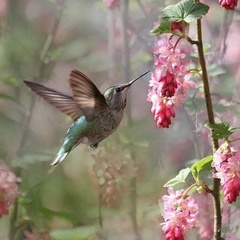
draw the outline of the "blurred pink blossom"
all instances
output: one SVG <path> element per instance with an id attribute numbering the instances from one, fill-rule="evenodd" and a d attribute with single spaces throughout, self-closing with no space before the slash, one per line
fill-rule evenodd
<path id="1" fill-rule="evenodd" d="M 239 215 L 240 212 L 238 208 L 232 204 L 224 204 L 222 207 L 222 226 L 225 230 L 223 234 L 224 239 L 229 240 L 238 240 L 240 239 L 236 234 L 238 231 L 239 223 L 238 225 Z"/>
<path id="2" fill-rule="evenodd" d="M 211 194 L 205 193 L 203 193 L 199 194 L 197 193 L 193 195 L 195 200 L 198 205 L 199 210 L 198 221 L 196 225 L 199 229 L 199 239 L 204 240 L 212 240 L 214 233 L 214 211 L 213 200 Z M 232 204 L 228 204 L 224 203 L 226 204 L 222 204 L 222 226 L 224 239 L 228 240 L 232 239 L 233 240 L 239 240 L 239 239 L 234 232 L 235 232 L 238 227 L 238 221 L 240 212 L 238 208 Z"/>
<path id="3" fill-rule="evenodd" d="M 179 190 L 175 192 L 172 188 L 168 188 L 169 195 L 164 195 L 162 198 L 164 205 L 164 213 L 163 217 L 165 221 L 162 228 L 165 234 L 166 240 L 173 240 L 177 239 L 180 240 L 184 240 L 184 233 L 188 230 L 195 227 L 197 222 L 198 214 L 198 206 L 194 200 L 191 196 L 183 196 L 185 190 Z"/>
<path id="4" fill-rule="evenodd" d="M 211 240 L 213 236 L 214 230 L 214 210 L 213 201 L 211 195 L 207 193 L 203 193 L 199 194 L 193 195 L 199 208 L 199 215 L 197 225 L 198 228 L 199 226 L 199 234 L 202 240 Z"/>
<path id="5" fill-rule="evenodd" d="M 180 49 L 176 48 L 176 40 L 170 39 L 169 41 L 168 37 L 164 36 L 157 42 L 157 47 L 153 49 L 155 70 L 151 75 L 151 80 L 149 81 L 149 85 L 148 96 L 147 101 L 152 102 L 152 106 L 151 111 L 153 114 L 158 127 L 167 128 L 170 126 L 172 117 L 175 117 L 175 106 L 181 106 L 186 97 L 188 89 L 195 86 L 194 82 L 189 81 L 189 67 L 190 61 L 186 60 L 186 54 L 182 53 Z"/>
<path id="6" fill-rule="evenodd" d="M 118 203 L 121 198 L 129 189 L 129 180 L 136 176 L 137 170 L 133 161 L 129 156 L 128 151 L 124 150 L 118 146 L 113 146 L 109 145 L 107 150 L 103 149 L 99 149 L 101 150 L 92 155 L 96 162 L 93 166 L 94 171 L 98 180 L 99 188 L 102 202 L 106 204 L 109 207 L 114 205 Z"/>
<path id="7" fill-rule="evenodd" d="M 113 9 L 119 6 L 120 4 L 120 0 L 103 0 L 103 1 L 106 5 L 108 8 Z"/>
<path id="8" fill-rule="evenodd" d="M 8 170 L 8 168 L 2 164 L 0 164 L 0 217 L 5 214 L 8 214 L 9 210 L 9 206 L 13 204 L 15 200 L 19 195 L 17 181 L 17 179 L 15 175 L 12 171 Z"/>
<path id="9" fill-rule="evenodd" d="M 26 231 L 24 232 L 25 240 L 51 240 L 49 233 L 45 231 L 40 232 L 34 229 L 32 232 Z"/>
<path id="10" fill-rule="evenodd" d="M 8 4 L 7 0 L 0 0 L 0 18 L 2 18 L 6 17 L 7 13 Z"/>
<path id="11" fill-rule="evenodd" d="M 214 178 L 219 178 L 220 180 L 221 186 L 223 187 L 224 195 L 224 201 L 230 203 L 235 202 L 239 194 L 240 190 L 240 152 L 230 147 L 229 143 L 225 142 L 219 148 L 215 153 L 213 158 L 212 167 L 214 167 L 216 171 L 213 175 Z"/>
<path id="12" fill-rule="evenodd" d="M 238 0 L 219 0 L 219 4 L 223 7 L 228 10 L 234 10 L 238 3 Z"/>

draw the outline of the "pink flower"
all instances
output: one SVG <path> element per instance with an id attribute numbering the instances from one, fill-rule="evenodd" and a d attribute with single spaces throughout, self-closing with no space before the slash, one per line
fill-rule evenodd
<path id="1" fill-rule="evenodd" d="M 185 100 L 188 89 L 195 86 L 193 82 L 189 81 L 189 72 L 188 68 L 190 62 L 186 60 L 185 61 L 186 55 L 176 48 L 175 41 L 162 37 L 157 44 L 157 48 L 153 49 L 155 71 L 151 75 L 151 79 L 149 82 L 149 88 L 147 101 L 152 102 L 152 106 L 151 111 L 153 114 L 158 127 L 167 128 L 171 125 L 171 118 L 175 116 L 175 106 L 180 106 L 183 102 Z"/>
<path id="2" fill-rule="evenodd" d="M 185 21 L 182 21 L 178 22 L 172 22 L 171 25 L 171 31 L 175 33 L 173 34 L 180 35 L 188 35 L 189 29 L 189 23 L 188 25 Z"/>
<path id="3" fill-rule="evenodd" d="M 183 31 L 183 22 L 181 21 L 179 22 L 172 22 L 171 25 L 171 31 L 178 30 L 182 33 Z"/>
<path id="4" fill-rule="evenodd" d="M 219 0 L 219 4 L 223 7 L 228 10 L 234 10 L 238 3 L 238 0 Z"/>
<path id="5" fill-rule="evenodd" d="M 171 187 L 168 190 L 169 195 L 163 195 L 162 199 L 164 203 L 164 213 L 163 217 L 165 221 L 162 225 L 163 225 L 163 230 L 166 236 L 166 240 L 184 240 L 184 233 L 188 230 L 195 227 L 197 221 L 198 213 L 198 206 L 195 202 L 193 198 L 189 196 L 183 196 L 185 190 L 179 190 L 175 192 Z"/>
<path id="6" fill-rule="evenodd" d="M 212 164 L 216 171 L 213 175 L 214 178 L 219 178 L 220 180 L 221 186 L 223 187 L 224 195 L 224 200 L 229 203 L 235 202 L 240 192 L 240 152 L 235 150 L 229 146 L 229 145 L 226 141 L 225 143 L 221 145 L 217 151 L 215 152 Z"/>
<path id="7" fill-rule="evenodd" d="M 113 9 L 119 6 L 120 4 L 120 0 L 103 0 L 103 1 L 106 5 L 108 8 Z"/>
<path id="8" fill-rule="evenodd" d="M 14 173 L 9 170 L 8 170 L 6 166 L 0 165 L 0 217 L 5 214 L 8 214 L 9 208 L 9 206 L 13 204 L 15 200 L 19 195 L 17 181 L 17 179 Z"/>

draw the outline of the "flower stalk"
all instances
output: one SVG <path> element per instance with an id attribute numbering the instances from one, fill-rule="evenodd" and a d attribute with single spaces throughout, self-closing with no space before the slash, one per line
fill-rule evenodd
<path id="1" fill-rule="evenodd" d="M 199 59 L 202 71 L 202 78 L 203 82 L 204 94 L 206 105 L 208 120 L 210 124 L 215 124 L 213 108 L 209 83 L 207 71 L 205 58 L 204 53 L 202 37 L 202 32 L 201 19 L 197 19 L 197 44 Z M 220 180 L 218 179 L 214 179 L 214 185 L 212 193 L 213 198 L 214 202 L 214 212 L 215 216 L 214 217 L 214 239 L 217 239 L 216 240 L 221 238 L 221 213 L 220 198 L 219 194 L 220 188 Z M 212 145 L 213 153 L 218 149 L 219 145 L 218 140 L 216 139 L 211 138 L 212 142 Z"/>

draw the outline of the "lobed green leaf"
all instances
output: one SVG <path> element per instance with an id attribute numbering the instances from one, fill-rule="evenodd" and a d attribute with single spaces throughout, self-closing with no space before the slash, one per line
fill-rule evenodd
<path id="1" fill-rule="evenodd" d="M 177 176 L 168 181 L 165 185 L 164 183 L 164 187 L 172 187 L 180 183 L 185 183 L 185 179 L 187 178 L 191 170 L 189 169 L 191 168 L 187 168 L 180 170 L 180 171 Z"/>
<path id="2" fill-rule="evenodd" d="M 221 123 L 213 124 L 209 124 L 211 123 L 205 124 L 205 127 L 211 129 L 212 131 L 212 138 L 215 139 L 225 139 L 227 140 L 231 134 L 238 130 L 238 129 L 231 126 L 228 123 L 224 122 L 219 122 Z"/>
<path id="3" fill-rule="evenodd" d="M 189 23 L 195 20 L 199 19 L 208 12 L 209 8 L 210 7 L 202 3 L 196 2 L 191 1 L 193 0 L 182 0 L 182 1 L 175 5 L 170 5 L 163 9 L 163 20 L 166 20 L 172 22 L 177 22 L 184 21 L 188 23 Z"/>
<path id="4" fill-rule="evenodd" d="M 170 33 L 171 31 L 171 22 L 167 20 L 162 20 L 164 21 L 161 21 L 159 26 L 151 30 L 150 33 L 153 35 L 160 35 L 164 33 Z"/>
<path id="5" fill-rule="evenodd" d="M 200 160 L 191 166 L 191 172 L 193 176 L 197 183 L 199 180 L 199 178 L 200 172 L 204 171 L 208 171 L 212 169 L 211 165 L 213 158 L 212 154 L 211 156 L 208 156 Z"/>

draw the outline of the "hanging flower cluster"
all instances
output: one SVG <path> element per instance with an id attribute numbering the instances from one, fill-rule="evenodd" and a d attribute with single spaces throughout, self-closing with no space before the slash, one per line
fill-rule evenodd
<path id="1" fill-rule="evenodd" d="M 171 124 L 171 118 L 175 118 L 175 106 L 180 106 L 185 99 L 187 92 L 189 88 L 195 86 L 194 82 L 189 81 L 189 66 L 190 62 L 186 60 L 186 54 L 181 52 L 174 44 L 176 44 L 174 40 L 170 40 L 166 37 L 162 37 L 157 44 L 157 48 L 153 50 L 154 58 L 154 62 L 155 70 L 151 75 L 151 79 L 149 83 L 149 87 L 148 96 L 147 100 L 152 103 L 151 111 L 154 116 L 154 120 L 156 121 L 157 127 L 168 128 Z"/>
<path id="2" fill-rule="evenodd" d="M 235 150 L 231 147 L 230 146 L 228 142 L 224 142 L 218 149 L 215 153 L 213 158 L 212 167 L 214 167 L 216 171 L 213 175 L 214 178 L 219 178 L 220 180 L 221 186 L 223 187 L 224 195 L 224 201 L 230 203 L 235 202 L 240 192 L 240 152 Z"/>
<path id="3" fill-rule="evenodd" d="M 219 4 L 224 8 L 228 10 L 234 10 L 238 3 L 238 0 L 219 0 Z"/>
<path id="4" fill-rule="evenodd" d="M 136 172 L 137 170 L 134 164 L 133 160 L 128 157 L 128 153 L 124 151 L 118 147 L 114 147 L 110 149 L 109 148 L 106 152 L 105 149 L 101 149 L 97 154 L 92 156 L 96 159 L 96 163 L 93 165 L 93 169 L 97 177 L 100 190 L 101 199 L 107 206 L 111 206 L 117 202 L 122 194 L 128 189 L 129 180 L 136 176 Z"/>
<path id="5" fill-rule="evenodd" d="M 12 171 L 8 170 L 7 167 L 1 164 L 0 165 L 0 217 L 5 214 L 8 214 L 9 210 L 9 206 L 13 204 L 15 200 L 19 195 L 18 187 L 17 183 L 17 179 L 15 175 Z"/>
<path id="6" fill-rule="evenodd" d="M 166 240 L 172 240 L 176 239 L 180 240 L 184 240 L 184 233 L 190 229 L 195 228 L 197 222 L 198 212 L 198 206 L 194 200 L 191 196 L 184 196 L 184 190 L 179 190 L 175 192 L 171 187 L 168 190 L 169 195 L 163 195 L 162 199 L 164 203 L 164 214 L 163 216 L 165 221 L 162 228 L 165 234 Z"/>

